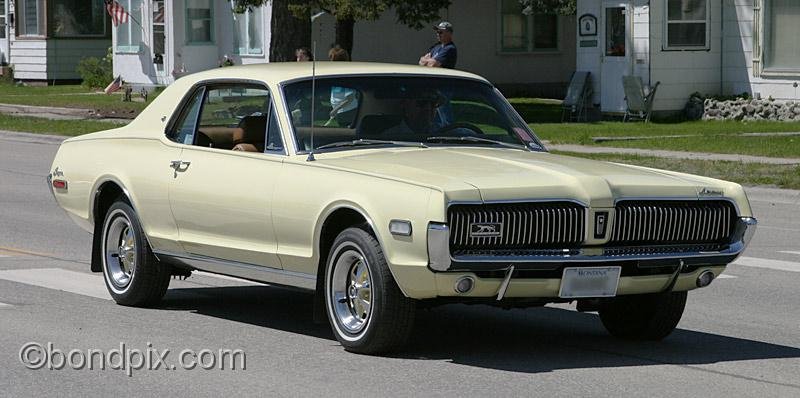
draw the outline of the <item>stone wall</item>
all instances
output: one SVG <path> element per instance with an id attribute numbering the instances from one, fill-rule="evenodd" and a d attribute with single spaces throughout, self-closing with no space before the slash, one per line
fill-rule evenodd
<path id="1" fill-rule="evenodd" d="M 791 101 L 783 102 L 767 99 L 751 99 L 739 98 L 739 99 L 720 101 L 712 99 L 706 99 L 704 102 L 704 109 L 703 120 L 730 120 L 753 121 L 763 120 L 784 121 L 800 121 L 800 102 Z"/>

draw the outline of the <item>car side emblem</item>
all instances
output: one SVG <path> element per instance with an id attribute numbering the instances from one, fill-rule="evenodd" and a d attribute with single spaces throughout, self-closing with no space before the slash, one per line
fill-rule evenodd
<path id="1" fill-rule="evenodd" d="M 723 190 L 719 189 L 714 189 L 706 187 L 703 187 L 698 193 L 699 196 L 723 196 L 724 194 Z"/>
<path id="2" fill-rule="evenodd" d="M 475 238 L 482 237 L 480 238 L 491 237 L 502 237 L 502 223 L 470 223 L 470 237 Z"/>
<path id="3" fill-rule="evenodd" d="M 608 212 L 595 212 L 595 222 L 594 239 L 601 239 L 605 238 L 608 221 Z"/>

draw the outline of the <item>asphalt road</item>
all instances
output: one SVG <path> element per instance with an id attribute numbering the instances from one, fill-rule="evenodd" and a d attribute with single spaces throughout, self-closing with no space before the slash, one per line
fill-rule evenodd
<path id="1" fill-rule="evenodd" d="M 389 357 L 370 357 L 345 353 L 326 326 L 312 323 L 310 295 L 236 280 L 201 275 L 173 282 L 162 305 L 152 310 L 117 306 L 109 299 L 99 275 L 88 272 L 90 236 L 73 224 L 54 202 L 44 182 L 58 142 L 49 139 L 0 133 L 0 396 L 162 394 L 212 396 L 231 394 L 296 396 L 319 395 L 568 396 L 800 396 L 800 192 L 750 188 L 751 201 L 760 222 L 759 231 L 745 256 L 709 287 L 690 293 L 688 306 L 678 330 L 662 342 L 624 342 L 608 337 L 595 314 L 577 313 L 570 305 L 510 311 L 479 306 L 449 305 L 420 313 L 409 351 Z M 37 370 L 28 369 L 18 358 L 28 342 L 44 345 L 50 361 Z M 239 356 L 238 368 L 186 369 L 196 358 L 205 366 L 224 360 L 223 349 L 244 351 L 244 371 Z M 89 350 L 102 350 L 108 360 L 106 369 L 100 369 L 101 355 L 90 356 Z M 126 369 L 112 369 L 125 362 L 111 351 L 129 352 Z M 135 351 L 154 354 L 141 367 Z M 57 355 L 75 350 L 69 363 Z M 31 361 L 40 358 L 35 350 L 26 352 Z M 191 349 L 182 364 L 178 355 Z M 162 356 L 169 349 L 163 364 L 153 358 Z"/>

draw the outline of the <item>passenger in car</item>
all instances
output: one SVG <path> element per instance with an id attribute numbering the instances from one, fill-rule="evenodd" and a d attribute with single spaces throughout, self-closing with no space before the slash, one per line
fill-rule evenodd
<path id="1" fill-rule="evenodd" d="M 267 115 L 262 114 L 258 115 L 253 115 L 244 117 L 233 131 L 233 146 L 232 150 L 237 151 L 260 152 L 264 152 L 266 126 L 267 120 Z"/>

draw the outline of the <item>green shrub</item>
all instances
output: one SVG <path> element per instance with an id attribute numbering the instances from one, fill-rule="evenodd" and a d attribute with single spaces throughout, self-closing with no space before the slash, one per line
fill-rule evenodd
<path id="1" fill-rule="evenodd" d="M 1 66 L 6 67 L 7 67 L 7 73 L 3 74 L 0 78 L 0 84 L 12 84 L 14 83 L 13 74 L 13 67 L 7 64 Z"/>
<path id="2" fill-rule="evenodd" d="M 113 72 L 113 65 L 112 63 L 113 55 L 110 48 L 108 53 L 104 58 L 90 57 L 84 58 L 78 63 L 77 70 L 83 81 L 83 85 L 89 88 L 104 88 L 114 79 Z"/>

